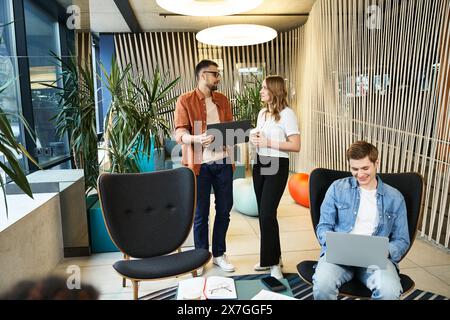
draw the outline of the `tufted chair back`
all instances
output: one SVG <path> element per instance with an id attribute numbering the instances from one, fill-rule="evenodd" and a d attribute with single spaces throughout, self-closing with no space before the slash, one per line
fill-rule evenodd
<path id="1" fill-rule="evenodd" d="M 411 172 L 409 173 L 383 173 L 379 174 L 382 181 L 400 191 L 404 197 L 407 209 L 407 213 L 408 227 L 410 239 L 410 245 L 408 252 L 416 238 L 417 228 L 422 212 L 422 205 L 424 193 L 424 184 L 422 176 L 417 173 Z M 346 171 L 341 171 L 321 168 L 317 168 L 311 172 L 309 180 L 310 210 L 313 226 L 315 231 L 320 219 L 320 208 L 326 193 L 331 184 L 336 180 L 351 176 L 350 172 Z"/>
<path id="2" fill-rule="evenodd" d="M 102 174 L 98 180 L 99 194 L 105 223 L 112 240 L 121 251 L 134 258 L 149 258 L 168 254 L 174 251 L 182 245 L 186 239 L 192 226 L 195 207 L 196 191 L 196 179 L 192 170 L 183 167 L 178 169 L 136 174 Z"/>

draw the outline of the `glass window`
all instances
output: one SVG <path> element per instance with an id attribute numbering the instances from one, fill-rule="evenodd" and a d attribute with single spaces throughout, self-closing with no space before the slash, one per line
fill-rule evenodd
<path id="1" fill-rule="evenodd" d="M 266 67 L 265 63 L 237 63 L 235 66 L 235 79 L 234 87 L 236 92 L 241 92 L 244 88 L 244 86 L 250 84 L 254 84 L 258 82 L 262 83 L 265 77 L 265 71 Z"/>
<path id="2" fill-rule="evenodd" d="M 37 136 L 36 147 L 37 147 L 35 155 L 40 165 L 47 165 L 64 157 L 69 155 L 68 141 L 67 137 L 61 139 L 56 135 L 55 125 L 51 119 L 58 113 L 59 109 L 57 90 L 45 86 L 41 83 L 54 84 L 60 73 L 60 69 L 51 54 L 53 52 L 60 56 L 59 31 L 57 19 L 52 17 L 47 13 L 37 6 L 30 0 L 25 0 L 24 2 L 27 43 L 30 71 L 30 81 L 32 96 L 32 103 L 35 126 L 35 131 Z"/>
<path id="3" fill-rule="evenodd" d="M 16 48 L 15 42 L 12 4 L 12 0 L 0 0 L 0 87 L 11 81 L 11 79 L 15 79 L 0 95 L 0 106 L 5 113 L 16 114 L 21 114 L 20 92 Z M 8 116 L 12 128 L 17 141 L 25 145 L 24 140 L 24 129 L 22 124 L 16 116 Z M 23 169 L 27 169 L 27 162 L 20 153 L 17 156 Z M 0 153 L 0 161 L 5 162 L 4 156 Z M 0 173 L 5 179 L 5 174 L 0 168 Z"/>
<path id="4" fill-rule="evenodd" d="M 70 160 L 68 160 L 58 165 L 54 166 L 53 166 L 49 169 L 47 170 L 59 170 L 72 169 L 72 165 Z"/>

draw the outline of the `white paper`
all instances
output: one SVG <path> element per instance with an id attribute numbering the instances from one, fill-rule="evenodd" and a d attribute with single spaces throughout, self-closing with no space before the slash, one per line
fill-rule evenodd
<path id="1" fill-rule="evenodd" d="M 205 277 L 196 277 L 189 279 L 183 280 L 178 283 L 177 300 L 204 300 L 206 299 L 204 295 L 203 290 L 205 283 Z"/>
<path id="2" fill-rule="evenodd" d="M 262 289 L 258 294 L 254 296 L 251 300 L 298 300 L 298 299 L 288 296 L 274 292 Z"/>

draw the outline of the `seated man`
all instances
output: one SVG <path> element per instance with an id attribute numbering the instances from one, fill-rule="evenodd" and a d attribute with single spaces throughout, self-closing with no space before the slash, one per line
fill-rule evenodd
<path id="1" fill-rule="evenodd" d="M 313 276 L 313 293 L 316 300 L 332 299 L 336 300 L 339 288 L 342 284 L 356 277 L 371 290 L 373 299 L 399 299 L 402 292 L 402 288 L 397 270 L 397 263 L 407 250 L 410 244 L 408 229 L 406 206 L 403 196 L 398 190 L 382 182 L 377 175 L 377 169 L 379 165 L 378 152 L 375 146 L 364 141 L 359 141 L 352 144 L 346 153 L 351 172 L 353 176 L 335 181 L 328 189 L 320 210 L 320 221 L 315 230 L 322 248 L 319 261 Z M 386 269 L 378 269 L 344 266 L 326 262 L 326 231 L 350 233 L 366 235 L 383 236 L 389 238 L 389 255 Z"/>

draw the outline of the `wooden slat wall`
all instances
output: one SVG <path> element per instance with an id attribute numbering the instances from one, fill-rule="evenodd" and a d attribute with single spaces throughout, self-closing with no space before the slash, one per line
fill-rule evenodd
<path id="1" fill-rule="evenodd" d="M 378 1 L 377 13 L 380 18 L 379 28 L 369 28 L 367 9 L 374 2 L 367 0 L 321 0 L 316 2 L 305 25 L 299 29 L 303 39 L 298 58 L 300 79 L 297 90 L 300 94 L 302 141 L 298 170 L 308 172 L 317 166 L 343 170 L 348 169 L 345 153 L 346 148 L 355 140 L 364 139 L 376 145 L 381 153 L 381 172 L 417 171 L 424 176 L 426 185 L 423 219 L 420 223 L 420 235 L 448 249 L 450 233 L 449 210 L 450 165 L 449 148 L 450 144 L 449 67 L 450 34 L 449 30 L 450 0 L 431 0 L 409 1 L 392 0 Z M 368 85 L 359 80 L 366 80 Z"/>
<path id="2" fill-rule="evenodd" d="M 269 43 L 251 46 L 239 47 L 218 47 L 205 45 L 196 41 L 194 32 L 156 32 L 136 34 L 123 33 L 115 35 L 116 52 L 119 62 L 122 67 L 129 63 L 133 64 L 132 70 L 136 75 L 141 74 L 149 78 L 158 65 L 162 71 L 169 72 L 171 79 L 181 75 L 181 81 L 174 91 L 177 95 L 194 89 L 196 84 L 194 72 L 195 65 L 202 59 L 209 59 L 217 61 L 224 75 L 221 82 L 221 86 L 219 90 L 229 97 L 230 101 L 234 104 L 234 96 L 236 91 L 250 77 L 240 75 L 237 67 L 258 67 L 263 68 L 263 76 L 277 73 L 287 79 L 290 95 L 290 104 L 292 108 L 297 109 L 298 92 L 297 85 L 300 69 L 298 65 L 299 46 L 301 31 L 298 29 L 281 33 L 278 37 Z M 291 170 L 295 171 L 299 156 L 292 156 L 291 161 Z M 168 120 L 173 128 L 173 112 L 168 115 Z"/>
<path id="3" fill-rule="evenodd" d="M 77 56 L 78 62 L 83 65 L 86 61 L 90 62 L 92 49 L 91 46 L 91 34 L 87 32 L 76 32 L 75 35 L 75 48 Z"/>

